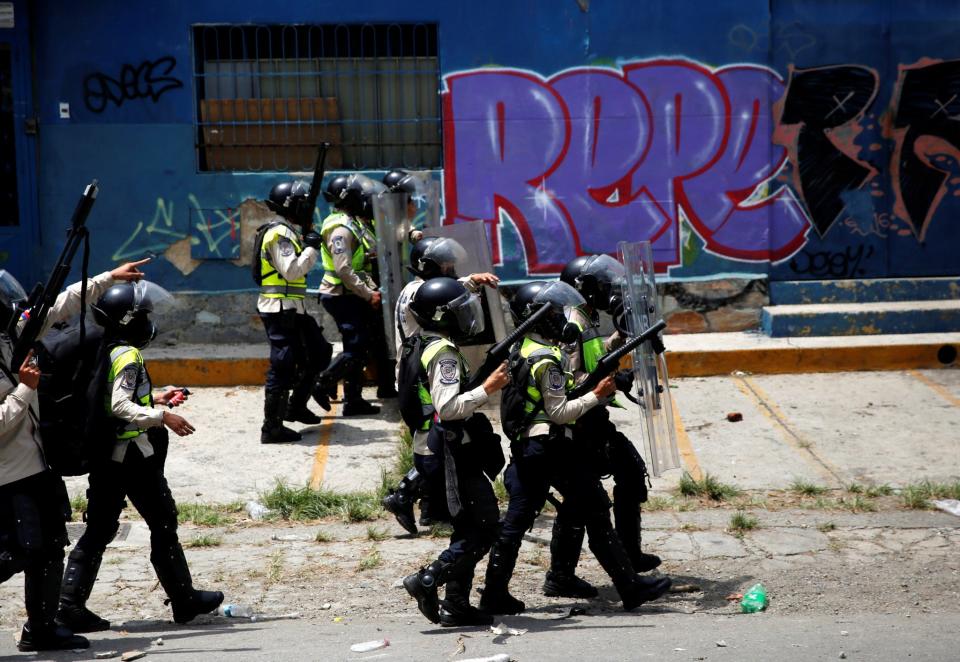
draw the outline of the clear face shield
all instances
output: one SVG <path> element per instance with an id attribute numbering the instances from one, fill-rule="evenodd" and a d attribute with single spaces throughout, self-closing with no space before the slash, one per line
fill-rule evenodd
<path id="1" fill-rule="evenodd" d="M 614 310 L 622 301 L 622 290 L 625 284 L 626 276 L 626 270 L 620 262 L 606 254 L 591 257 L 585 264 L 578 279 L 592 279 L 596 284 L 600 300 L 595 303 L 597 307 L 603 310 Z"/>
<path id="2" fill-rule="evenodd" d="M 6 333 L 8 324 L 15 318 L 22 312 L 21 307 L 25 305 L 28 295 L 14 276 L 5 270 L 0 270 L 0 333 Z"/>
<path id="3" fill-rule="evenodd" d="M 543 287 L 534 297 L 533 306 L 548 302 L 553 304 L 555 313 L 551 313 L 546 317 L 549 321 L 545 324 L 550 336 L 566 343 L 574 342 L 579 336 L 581 327 L 576 324 L 585 318 L 583 308 L 586 304 L 585 298 L 570 285 L 561 281 L 554 281 Z M 558 311 L 562 310 L 562 320 Z"/>
<path id="4" fill-rule="evenodd" d="M 424 252 L 421 260 L 421 264 L 417 266 L 420 271 L 424 271 L 424 262 L 431 262 L 439 267 L 440 275 L 452 278 L 458 278 L 467 260 L 467 253 L 464 247 L 454 239 L 442 238 L 431 243 Z"/>
<path id="5" fill-rule="evenodd" d="M 133 284 L 134 294 L 133 308 L 125 314 L 124 318 L 120 322 L 125 330 L 124 334 L 128 341 L 142 349 L 156 337 L 158 330 L 156 325 L 150 318 L 150 314 L 160 314 L 172 307 L 173 297 L 169 292 L 157 284 L 147 281 L 140 281 Z"/>
<path id="6" fill-rule="evenodd" d="M 467 337 L 483 333 L 485 326 L 482 304 L 478 296 L 470 292 L 466 292 L 447 304 L 446 309 L 454 318 L 461 335 Z"/>

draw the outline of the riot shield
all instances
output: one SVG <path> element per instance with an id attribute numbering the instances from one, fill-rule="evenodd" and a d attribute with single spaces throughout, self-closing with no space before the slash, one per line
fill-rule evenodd
<path id="1" fill-rule="evenodd" d="M 388 357 L 395 360 L 395 343 L 396 329 L 395 310 L 396 302 L 408 279 L 405 267 L 409 249 L 408 237 L 411 223 L 407 212 L 408 195 L 401 192 L 393 193 L 385 192 L 373 198 L 373 208 L 377 242 L 377 258 L 379 277 L 379 290 L 381 294 L 381 306 Z"/>
<path id="2" fill-rule="evenodd" d="M 652 474 L 657 477 L 667 470 L 681 467 L 675 434 L 672 398 L 670 392 L 665 355 L 654 352 L 650 342 L 645 342 L 633 354 L 634 375 L 640 402 L 646 464 Z M 619 242 L 620 256 L 626 271 L 623 293 L 626 326 L 631 335 L 638 335 L 660 318 L 657 303 L 653 256 L 650 241 L 634 242 Z"/>
<path id="3" fill-rule="evenodd" d="M 462 267 L 457 267 L 464 272 L 458 274 L 459 278 L 473 273 L 494 272 L 493 264 L 486 232 L 486 224 L 479 222 L 469 222 L 449 225 L 424 227 L 424 236 L 447 237 L 455 240 L 465 249 L 466 258 Z M 461 344 L 473 345 L 491 344 L 507 336 L 507 328 L 500 296 L 497 290 L 489 287 L 482 287 L 480 292 L 485 318 L 485 331 L 481 334 L 472 337 Z"/>
<path id="4" fill-rule="evenodd" d="M 433 178 L 429 172 L 409 172 L 401 183 L 401 187 L 408 192 L 409 198 L 407 213 L 411 229 L 423 231 L 427 228 L 434 228 L 439 226 L 441 221 L 440 208 L 440 188 L 439 181 Z"/>

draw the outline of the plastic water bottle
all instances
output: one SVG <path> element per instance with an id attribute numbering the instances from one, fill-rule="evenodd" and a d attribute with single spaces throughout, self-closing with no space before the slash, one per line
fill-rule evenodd
<path id="1" fill-rule="evenodd" d="M 764 587 L 761 583 L 757 583 L 748 589 L 744 595 L 740 603 L 741 609 L 743 613 L 754 613 L 765 610 L 769 601 Z"/>
<path id="2" fill-rule="evenodd" d="M 240 605 L 228 604 L 220 606 L 217 611 L 219 615 L 230 618 L 252 618 L 255 614 L 250 606 Z"/>
<path id="3" fill-rule="evenodd" d="M 250 500 L 245 505 L 246 510 L 251 519 L 256 520 L 262 520 L 271 512 L 264 505 L 254 500 Z"/>

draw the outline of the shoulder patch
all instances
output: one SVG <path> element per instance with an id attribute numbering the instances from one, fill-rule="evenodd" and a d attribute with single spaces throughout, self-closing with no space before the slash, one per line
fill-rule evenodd
<path id="1" fill-rule="evenodd" d="M 553 391 L 564 390 L 566 383 L 566 378 L 562 371 L 555 367 L 551 367 L 548 374 L 549 384 L 549 389 Z"/>
<path id="2" fill-rule="evenodd" d="M 122 374 L 122 380 L 121 384 L 123 388 L 132 390 L 136 388 L 137 378 L 140 371 L 136 365 L 132 364 L 125 367 Z"/>
<path id="3" fill-rule="evenodd" d="M 293 244 L 290 239 L 284 236 L 281 236 L 278 241 L 278 246 L 281 256 L 286 257 L 295 254 L 295 248 Z"/>
<path id="4" fill-rule="evenodd" d="M 439 361 L 440 371 L 440 379 L 442 384 L 454 384 L 459 382 L 459 362 L 455 359 L 443 359 Z"/>
<path id="5" fill-rule="evenodd" d="M 343 236 L 338 235 L 333 237 L 333 254 L 342 254 L 345 250 L 345 242 Z"/>

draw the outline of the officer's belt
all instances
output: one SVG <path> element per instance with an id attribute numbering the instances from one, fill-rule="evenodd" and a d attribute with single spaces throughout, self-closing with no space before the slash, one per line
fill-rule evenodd
<path id="1" fill-rule="evenodd" d="M 265 294 L 287 294 L 291 290 L 301 290 L 306 291 L 308 285 L 292 284 L 287 284 L 285 285 L 275 285 L 261 286 L 260 293 Z"/>

